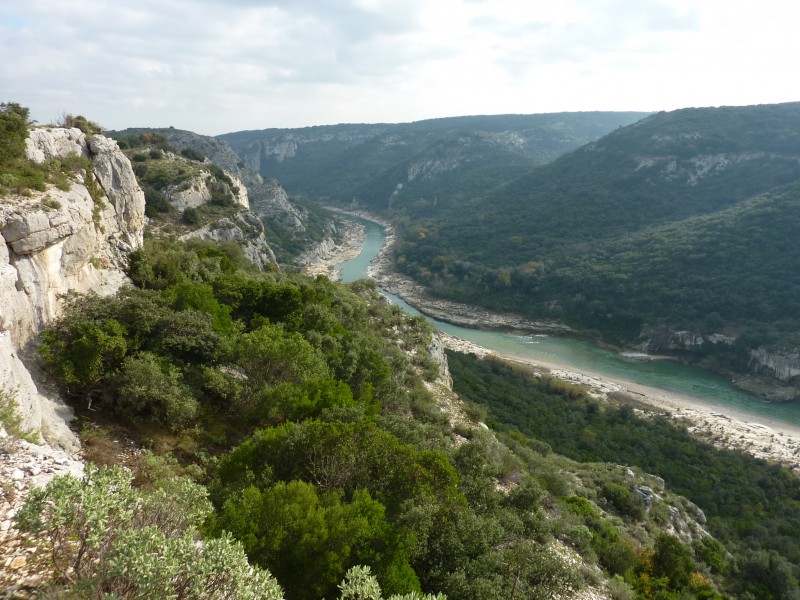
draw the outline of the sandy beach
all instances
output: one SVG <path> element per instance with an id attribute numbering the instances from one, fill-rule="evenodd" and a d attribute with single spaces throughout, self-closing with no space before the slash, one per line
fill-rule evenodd
<path id="1" fill-rule="evenodd" d="M 779 421 L 759 417 L 728 408 L 718 409 L 699 404 L 691 397 L 661 389 L 600 375 L 560 363 L 528 359 L 511 355 L 497 355 L 502 358 L 530 366 L 534 372 L 545 373 L 571 383 L 585 386 L 589 394 L 600 401 L 612 399 L 630 404 L 639 415 L 656 414 L 663 415 L 687 425 L 688 431 L 697 437 L 718 447 L 743 451 L 762 459 L 777 462 L 790 468 L 795 474 L 800 475 L 800 427 Z M 470 342 L 445 334 L 443 339 L 447 348 L 462 352 L 472 352 L 479 356 L 496 353 Z"/>

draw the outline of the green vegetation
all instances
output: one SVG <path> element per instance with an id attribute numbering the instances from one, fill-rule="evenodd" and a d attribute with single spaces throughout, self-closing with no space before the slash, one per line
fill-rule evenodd
<path id="1" fill-rule="evenodd" d="M 59 123 L 58 124 L 59 127 L 72 128 L 76 128 L 80 130 L 88 136 L 101 133 L 105 130 L 100 125 L 92 121 L 81 115 L 64 114 Z"/>
<path id="2" fill-rule="evenodd" d="M 28 441 L 37 444 L 41 443 L 40 437 L 38 432 L 34 430 L 24 428 L 22 419 L 18 412 L 19 408 L 15 393 L 0 389 L 0 425 L 10 436 Z"/>
<path id="3" fill-rule="evenodd" d="M 708 529 L 734 556 L 733 564 L 726 564 L 725 551 L 715 540 L 701 539 L 690 551 L 714 573 L 722 574 L 730 591 L 739 598 L 796 598 L 800 592 L 797 581 L 800 561 L 800 480 L 787 470 L 740 453 L 718 450 L 693 438 L 686 431 L 661 418 L 643 419 L 635 416 L 629 406 L 598 406 L 595 401 L 552 379 L 537 376 L 498 361 L 481 361 L 463 354 L 448 353 L 450 366 L 458 395 L 486 407 L 490 426 L 513 437 L 528 436 L 545 443 L 554 451 L 579 461 L 600 461 L 631 465 L 662 477 L 670 489 L 689 498 L 706 512 Z M 656 544 L 651 568 L 641 564 L 626 576 L 637 590 L 644 594 L 642 573 L 648 574 L 650 582 L 666 575 L 674 583 L 692 581 L 686 551 L 664 540 Z M 567 498 L 567 505 L 594 531 L 592 545 L 601 560 L 612 572 L 625 573 L 606 557 L 605 539 L 597 514 L 584 500 Z M 615 511 L 635 518 L 641 513 L 643 507 L 627 486 L 607 481 L 598 492 Z M 763 575 L 753 576 L 755 568 L 764 568 Z M 658 571 L 669 568 L 671 574 Z"/>
<path id="4" fill-rule="evenodd" d="M 130 475 L 120 468 L 99 468 L 88 465 L 83 479 L 67 476 L 57 477 L 44 488 L 32 488 L 24 506 L 16 516 L 17 528 L 47 541 L 52 569 L 61 580 L 72 582 L 67 593 L 57 597 L 104 598 L 165 598 L 186 599 L 261 598 L 276 600 L 283 598 L 279 585 L 268 572 L 250 566 L 240 544 L 225 536 L 198 543 L 198 528 L 211 510 L 203 488 L 185 478 L 172 478 L 149 490 L 139 490 L 132 487 Z"/>
<path id="5" fill-rule="evenodd" d="M 97 210 L 102 210 L 104 193 L 94 177 L 90 159 L 82 156 L 74 155 L 60 159 L 51 159 L 42 164 L 33 163 L 25 158 L 25 141 L 30 130 L 29 109 L 16 103 L 0 103 L 0 197 L 13 194 L 30 196 L 32 191 L 45 192 L 49 183 L 64 191 L 69 189 L 71 180 L 81 176 L 95 203 Z M 96 126 L 82 117 L 72 117 L 68 115 L 72 120 L 73 126 L 83 125 L 87 132 L 91 133 Z M 57 201 L 45 197 L 42 202 L 48 208 L 59 208 Z"/>
<path id="6" fill-rule="evenodd" d="M 163 150 L 178 153 L 195 164 L 199 163 L 231 191 L 238 193 L 225 171 L 241 181 L 247 189 L 251 211 L 262 219 L 265 236 L 279 263 L 292 264 L 295 258 L 316 245 L 331 234 L 332 214 L 315 203 L 296 198 L 289 198 L 287 203 L 282 199 L 283 191 L 276 182 L 264 179 L 248 168 L 226 143 L 210 137 L 172 128 L 149 129 L 134 128 L 121 131 L 107 133 L 123 147 L 135 151 L 130 153 L 134 162 L 139 155 L 142 162 L 147 161 L 147 155 L 143 150 L 149 145 L 148 140 Z M 225 190 L 214 197 L 218 208 L 231 204 L 230 194 Z M 213 215 L 198 214 L 199 221 L 183 223 L 195 225 L 209 219 Z M 211 208 L 207 206 L 200 209 L 200 213 Z M 141 167 L 137 167 L 137 173 L 141 173 Z"/>
<path id="7" fill-rule="evenodd" d="M 198 154 L 182 152 L 180 156 L 174 153 L 165 136 L 155 133 L 144 133 L 137 135 L 117 136 L 118 143 L 131 160 L 134 172 L 145 194 L 145 214 L 161 227 L 188 225 L 196 228 L 203 224 L 238 212 L 234 196 L 239 192 L 228 175 L 213 163 L 204 162 L 204 158 Z M 211 199 L 209 203 L 195 208 L 186 208 L 179 218 L 169 198 L 171 194 L 187 190 L 197 178 L 204 178 Z"/>
<path id="8" fill-rule="evenodd" d="M 797 210 L 800 140 L 792 125 L 800 115 L 798 103 L 744 108 L 689 109 L 655 115 L 605 137 L 486 194 L 476 192 L 455 207 L 418 210 L 409 205 L 395 212 L 402 239 L 397 249 L 397 267 L 425 284 L 434 294 L 538 318 L 555 318 L 612 343 L 629 343 L 643 332 L 686 330 L 699 334 L 725 333 L 740 340 L 736 347 L 708 344 L 685 357 L 740 371 L 745 370 L 750 348 L 794 349 L 800 339 L 800 308 L 796 305 L 798 258 L 788 246 L 800 227 Z"/>
<path id="9" fill-rule="evenodd" d="M 63 318 L 43 334 L 41 353 L 84 420 L 100 420 L 101 428 L 84 425 L 87 451 L 93 460 L 112 463 L 120 460 L 105 454 L 104 426 L 154 451 L 128 462 L 143 491 L 130 492 L 147 505 L 149 492 L 188 475 L 207 488 L 213 512 L 204 511 L 204 490 L 195 486 L 186 514 L 208 514 L 199 528 L 206 544 L 239 542 L 251 563 L 275 576 L 289 598 L 350 597 L 360 588 L 366 594 L 420 598 L 426 593 L 466 599 L 551 598 L 594 580 L 591 564 L 624 578 L 614 583 L 618 592 L 656 598 L 721 598 L 715 584 L 729 576 L 725 551 L 717 542 L 692 546 L 658 538 L 680 500 L 664 489 L 647 512 L 618 467 L 580 464 L 549 451 L 549 445 L 517 433 L 504 434 L 503 444 L 476 426 L 460 425 L 458 439 L 422 380 L 437 375 L 426 349 L 432 337 L 428 324 L 380 301 L 373 285 L 360 281 L 348 287 L 320 278 L 254 271 L 236 246 L 148 239 L 144 248 L 131 255 L 129 273 L 135 285 L 110 298 L 80 297 L 68 302 Z M 147 544 L 158 543 L 161 554 L 143 550 L 142 565 L 158 559 L 175 568 L 169 554 L 197 533 L 175 535 L 147 529 Z M 90 559 L 101 565 L 84 585 L 104 587 L 116 561 L 116 538 L 99 543 L 107 554 Z M 580 390 L 551 384 L 553 402 L 563 393 L 582 403 Z M 562 553 L 580 552 L 586 565 L 582 571 L 564 560 Z M 138 554 L 137 525 L 124 538 Z M 54 556 L 73 565 L 75 556 L 59 551 Z M 163 585 L 160 569 L 154 570 L 153 585 Z M 186 565 L 173 580 L 193 576 Z"/>
<path id="10" fill-rule="evenodd" d="M 487 435 L 475 430 L 469 441 L 456 448 L 447 422 L 422 380 L 435 375 L 426 350 L 432 334 L 428 324 L 380 301 L 374 287 L 362 281 L 347 287 L 318 278 L 254 271 L 234 245 L 220 246 L 204 242 L 181 244 L 152 240 L 131 256 L 130 275 L 137 287 L 124 289 L 112 298 L 79 297 L 69 302 L 61 320 L 43 334 L 42 355 L 83 418 L 96 419 L 157 452 L 152 459 L 130 463 L 137 480 L 151 486 L 153 468 L 164 479 L 187 473 L 208 487 L 214 511 L 202 526 L 207 540 L 231 535 L 241 543 L 251 562 L 275 575 L 289 598 L 333 597 L 349 568 L 367 564 L 385 594 L 443 593 L 456 598 L 507 598 L 514 592 L 522 597 L 546 598 L 581 585 L 583 578 L 550 547 L 559 531 L 545 507 L 557 507 L 556 497 L 573 489 L 557 467 L 543 467 L 549 492 L 533 479 L 529 466 Z M 102 454 L 105 445 L 96 428 L 85 426 L 89 457 L 108 463 L 118 459 Z M 514 488 L 510 494 L 498 490 L 498 480 Z M 314 577 L 309 577 L 308 562 L 314 563 Z"/>
<path id="11" fill-rule="evenodd" d="M 530 166 L 549 162 L 561 154 L 594 140 L 615 128 L 643 117 L 646 113 L 610 113 L 596 112 L 462 117 L 427 120 L 404 124 L 339 125 L 294 129 L 272 129 L 231 133 L 219 136 L 250 164 L 258 164 L 262 175 L 278 179 L 290 194 L 347 205 L 355 198 L 361 206 L 376 210 L 409 205 L 430 206 L 492 187 L 526 171 Z M 291 153 L 264 154 L 262 148 L 280 148 L 291 147 Z"/>
<path id="12" fill-rule="evenodd" d="M 203 162 L 206 158 L 201 152 L 191 147 L 187 147 L 182 149 L 180 153 L 185 157 L 199 162 Z"/>
<path id="13" fill-rule="evenodd" d="M 48 178 L 48 173 L 46 169 L 30 162 L 25 159 L 25 141 L 28 135 L 29 127 L 29 109 L 16 103 L 0 103 L 0 197 L 13 193 L 20 194 L 30 193 L 27 190 L 45 191 Z"/>

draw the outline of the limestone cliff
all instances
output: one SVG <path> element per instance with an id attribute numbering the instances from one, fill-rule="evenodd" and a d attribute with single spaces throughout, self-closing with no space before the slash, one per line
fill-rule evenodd
<path id="1" fill-rule="evenodd" d="M 130 164 L 115 142 L 102 136 L 89 138 L 78 129 L 42 129 L 33 129 L 28 139 L 26 153 L 29 160 L 40 163 L 49 160 L 63 160 L 74 154 L 91 160 L 90 173 L 76 175 L 65 191 L 49 185 L 46 191 L 0 199 L 0 390 L 16 394 L 25 427 L 38 429 L 51 445 L 72 449 L 77 444 L 65 421 L 70 412 L 54 393 L 41 394 L 20 356 L 35 335 L 60 314 L 64 294 L 70 291 L 110 294 L 126 281 L 123 269 L 127 253 L 142 245 L 145 201 Z"/>
<path id="2" fill-rule="evenodd" d="M 266 239 L 262 222 L 255 214 L 248 210 L 244 210 L 231 217 L 226 217 L 209 223 L 198 229 L 181 236 L 181 240 L 196 238 L 218 242 L 229 241 L 236 242 L 242 249 L 246 258 L 263 270 L 267 269 L 269 264 L 276 262 L 275 256 Z"/>
<path id="3" fill-rule="evenodd" d="M 786 402 L 800 399 L 800 353 L 797 349 L 777 350 L 760 347 L 748 349 L 749 357 L 748 364 L 734 369 L 713 362 L 705 365 L 731 377 L 733 384 L 743 390 L 771 401 Z M 666 328 L 655 330 L 647 330 L 642 333 L 642 342 L 633 349 L 649 354 L 673 354 L 685 357 L 685 353 L 718 346 L 732 346 L 738 340 L 734 337 L 720 333 L 704 334 L 682 330 L 678 331 Z"/>

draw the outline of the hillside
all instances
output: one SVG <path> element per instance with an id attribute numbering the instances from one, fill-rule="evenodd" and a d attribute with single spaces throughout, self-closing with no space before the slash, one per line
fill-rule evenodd
<path id="1" fill-rule="evenodd" d="M 216 218 L 215 210 L 242 212 L 244 188 L 218 167 L 147 144 L 128 149 L 133 164 L 105 137 L 71 128 L 31 136 L 66 142 L 62 159 L 89 149 L 78 173 L 42 166 L 44 192 L 3 189 L 2 206 L 15 208 L 1 229 L 17 263 L 35 241 L 35 254 L 79 247 L 87 228 L 96 235 L 104 227 L 135 243 L 123 247 L 116 238 L 97 237 L 92 253 L 114 248 L 115 272 L 124 264 L 129 284 L 101 297 L 91 285 L 60 299 L 59 311 L 36 325 L 41 362 L 53 385 L 76 412 L 85 472 L 56 478 L 43 489 L 35 486 L 59 471 L 80 471 L 79 464 L 16 439 L 14 391 L 0 386 L 0 476 L 11 483 L 0 491 L 0 592 L 61 598 L 332 598 L 408 600 L 539 598 L 668 599 L 797 598 L 797 479 L 783 468 L 705 445 L 665 422 L 641 419 L 611 398 L 599 404 L 579 388 L 494 361 L 452 354 L 456 387 L 470 403 L 454 395 L 443 346 L 427 323 L 387 304 L 369 281 L 345 285 L 253 264 L 238 244 L 186 236 L 186 210 Z M 58 183 L 104 214 L 61 236 L 17 236 L 21 223 L 62 222 L 53 198 Z M 141 229 L 110 229 L 127 211 L 138 227 L 155 190 L 171 207 L 155 213 L 142 242 Z M 0 163 L 0 176 L 32 166 L 18 147 L 11 165 Z M 102 166 L 111 157 L 130 185 L 120 189 Z M 105 193 L 102 207 L 90 196 L 92 166 Z M 669 454 L 668 472 L 658 477 L 659 451 Z M 200 193 L 194 182 L 210 191 L 206 203 L 189 206 Z M 0 303 L 21 293 L 11 286 L 0 289 Z M 121 189 L 131 191 L 135 205 L 122 202 Z M 151 195 L 148 205 L 133 176 Z M 67 272 L 59 262 L 52 276 Z M 743 489 L 745 503 L 733 502 Z"/>
<path id="2" fill-rule="evenodd" d="M 397 267 L 426 284 L 434 294 L 530 316 L 556 318 L 602 339 L 662 351 L 674 351 L 717 368 L 743 372 L 749 363 L 789 384 L 800 368 L 794 356 L 800 319 L 796 301 L 798 261 L 790 246 L 798 234 L 797 206 L 800 175 L 800 103 L 736 108 L 688 109 L 655 115 L 623 128 L 489 192 L 458 204 L 458 210 L 396 211 L 393 218 L 403 226 L 397 254 Z M 764 352 L 778 351 L 776 360 L 787 366 L 780 373 L 762 360 L 752 361 L 750 352 L 760 348 Z M 797 393 L 791 389 L 759 390 L 778 398 L 791 398 Z M 736 339 L 736 345 L 714 342 Z"/>
<path id="3" fill-rule="evenodd" d="M 246 164 L 266 177 L 276 178 L 292 194 L 328 202 L 380 210 L 390 205 L 431 204 L 456 196 L 465 197 L 483 191 L 524 172 L 532 165 L 542 164 L 601 136 L 618 127 L 642 118 L 646 113 L 587 112 L 546 114 L 457 117 L 401 124 L 339 125 L 291 129 L 272 129 L 231 133 L 217 137 L 229 143 Z"/>
<path id="4" fill-rule="evenodd" d="M 324 210 L 315 205 L 293 198 L 289 198 L 279 182 L 273 179 L 265 178 L 245 165 L 228 144 L 212 137 L 200 135 L 193 132 L 171 128 L 130 128 L 124 130 L 109 132 L 109 136 L 119 141 L 122 146 L 130 148 L 141 146 L 141 140 L 144 135 L 158 136 L 161 148 L 170 150 L 187 158 L 196 160 L 206 158 L 245 186 L 248 193 L 248 203 L 251 211 L 261 219 L 268 240 L 276 258 L 282 263 L 291 263 L 300 255 L 329 240 L 336 233 L 332 217 Z"/>

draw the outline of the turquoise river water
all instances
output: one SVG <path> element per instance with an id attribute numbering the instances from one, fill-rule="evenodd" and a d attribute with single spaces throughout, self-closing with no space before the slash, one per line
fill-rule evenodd
<path id="1" fill-rule="evenodd" d="M 547 336 L 520 336 L 455 326 L 426 316 L 430 323 L 442 331 L 485 347 L 499 354 L 559 363 L 577 370 L 657 388 L 691 397 L 695 402 L 717 409 L 723 413 L 728 409 L 766 419 L 800 425 L 800 405 L 768 402 L 740 391 L 724 378 L 708 371 L 668 360 L 637 362 L 627 360 L 615 352 L 583 341 Z M 376 222 L 349 216 L 346 217 L 365 225 L 365 238 L 360 256 L 337 266 L 345 283 L 367 276 L 368 264 L 385 243 L 385 229 Z M 401 299 L 382 290 L 384 294 L 406 311 L 415 315 L 421 314 Z"/>

